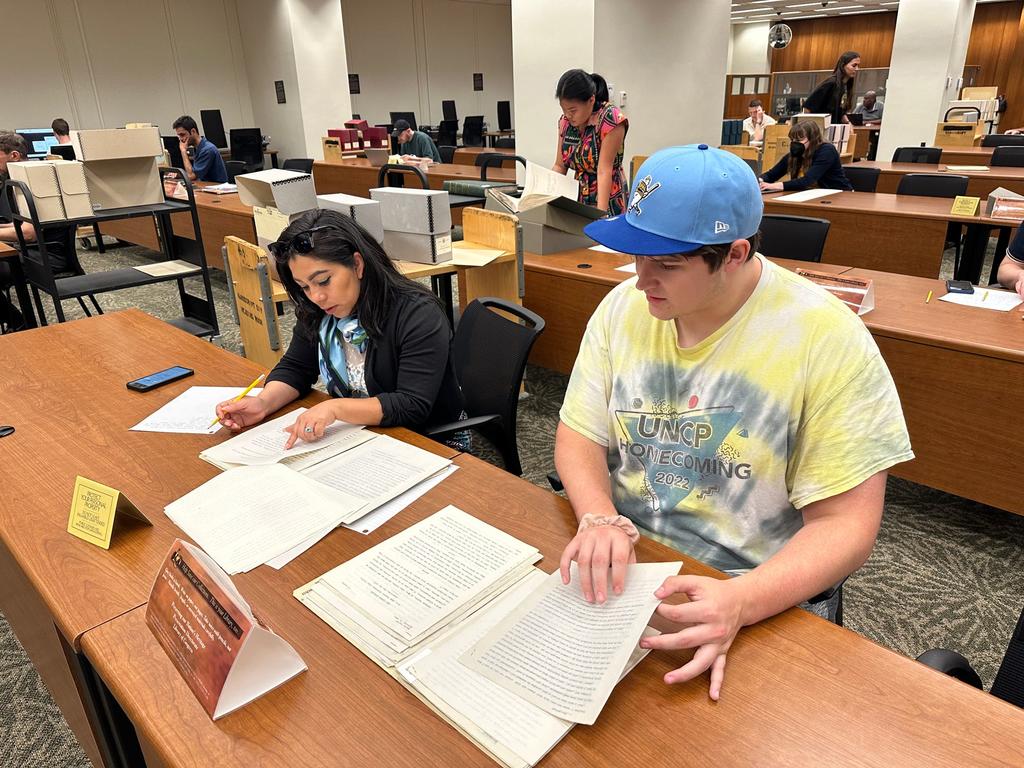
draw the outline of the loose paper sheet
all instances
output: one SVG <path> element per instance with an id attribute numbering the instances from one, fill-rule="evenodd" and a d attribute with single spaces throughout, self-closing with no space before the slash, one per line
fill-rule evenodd
<path id="1" fill-rule="evenodd" d="M 583 597 L 576 563 L 572 565 L 570 585 L 563 585 L 558 571 L 549 576 L 544 588 L 536 591 L 460 660 L 472 669 L 552 715 L 573 722 L 594 724 L 659 601 L 652 593 L 668 577 L 678 573 L 681 562 L 630 564 L 623 595 L 610 594 L 605 604 L 587 603 Z"/>
<path id="2" fill-rule="evenodd" d="M 603 245 L 598 245 L 592 246 L 588 249 L 590 250 L 598 252 L 626 255 L 620 252 Z"/>
<path id="3" fill-rule="evenodd" d="M 615 271 L 619 271 L 629 273 L 636 274 L 636 262 L 634 261 L 615 268 Z"/>
<path id="4" fill-rule="evenodd" d="M 452 250 L 453 257 L 452 262 L 455 266 L 485 266 L 501 256 L 506 252 L 499 249 L 481 249 L 461 248 L 455 245 Z"/>
<path id="5" fill-rule="evenodd" d="M 843 190 L 825 189 L 814 189 L 812 190 L 806 190 L 777 197 L 772 200 L 776 201 L 804 202 L 840 193 Z"/>
<path id="6" fill-rule="evenodd" d="M 990 167 L 983 165 L 946 165 L 944 170 L 953 171 L 988 171 Z"/>
<path id="7" fill-rule="evenodd" d="M 215 434 L 222 426 L 218 423 L 211 427 L 210 423 L 216 415 L 216 405 L 237 396 L 244 387 L 213 387 L 193 386 L 132 427 L 131 430 L 138 431 L 195 434 Z M 262 392 L 262 388 L 254 388 L 248 396 L 254 397 Z"/>
<path id="8" fill-rule="evenodd" d="M 183 260 L 175 260 L 146 265 L 134 266 L 136 270 L 155 277 L 186 273 L 187 272 L 198 272 L 200 268 L 195 265 Z"/>
<path id="9" fill-rule="evenodd" d="M 1023 302 L 1015 292 L 975 287 L 973 294 L 949 293 L 939 298 L 942 301 L 967 306 L 1006 312 L 1013 309 Z"/>

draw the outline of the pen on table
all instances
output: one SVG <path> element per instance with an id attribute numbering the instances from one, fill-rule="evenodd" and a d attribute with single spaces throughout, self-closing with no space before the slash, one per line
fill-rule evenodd
<path id="1" fill-rule="evenodd" d="M 983 302 L 987 299 L 988 293 L 987 289 L 986 291 L 983 292 L 982 298 L 982 302 Z"/>
<path id="2" fill-rule="evenodd" d="M 265 378 L 265 374 L 260 374 L 255 380 L 238 395 L 230 401 L 232 402 L 238 401 L 243 398 Z M 216 416 L 210 424 L 208 428 L 212 428 L 220 419 Z"/>
<path id="3" fill-rule="evenodd" d="M 929 290 L 925 301 L 926 304 L 929 303 L 932 297 L 933 293 L 933 291 Z"/>

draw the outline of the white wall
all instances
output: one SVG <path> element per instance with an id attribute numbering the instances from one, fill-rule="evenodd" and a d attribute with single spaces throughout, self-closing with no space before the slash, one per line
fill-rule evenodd
<path id="1" fill-rule="evenodd" d="M 115 127 L 130 122 L 153 122 L 169 135 L 174 119 L 186 112 L 198 118 L 201 108 L 220 108 L 226 128 L 251 125 L 253 118 L 243 60 L 234 0 L 36 0 L 30 3 L 4 3 L 3 57 L 15 74 L 0 82 L 3 128 L 47 127 L 55 117 L 65 117 L 74 128 Z"/>
<path id="2" fill-rule="evenodd" d="M 759 22 L 744 24 L 732 24 L 731 31 L 727 74 L 758 74 L 770 72 L 770 57 L 768 43 L 769 22 Z"/>
<path id="3" fill-rule="evenodd" d="M 511 7 L 508 0 L 395 0 L 384 7 L 376 0 L 341 0 L 349 72 L 360 76 L 360 94 L 351 95 L 352 111 L 373 124 L 390 122 L 390 111 L 414 111 L 418 123 L 436 125 L 442 118 L 441 101 L 455 99 L 460 123 L 468 115 L 483 115 L 493 130 L 497 128 L 496 101 L 513 100 Z M 473 91 L 474 72 L 484 73 L 484 91 Z"/>
<path id="4" fill-rule="evenodd" d="M 896 148 L 902 146 L 933 145 L 936 125 L 941 119 L 949 101 L 957 92 L 957 80 L 962 74 L 976 0 L 900 0 L 885 99 L 885 117 L 880 135 L 877 156 L 881 159 L 889 159 Z"/>
<path id="5" fill-rule="evenodd" d="M 717 146 L 721 137 L 721 108 L 725 95 L 725 79 L 730 31 L 728 3 L 699 0 L 647 0 L 635 3 L 623 3 L 618 0 L 595 0 L 594 69 L 615 85 L 617 104 L 623 90 L 628 96 L 624 111 L 630 120 L 625 149 L 626 160 L 637 154 L 648 155 L 666 146 L 702 142 Z M 609 39 L 617 40 L 617 45 L 607 45 Z"/>

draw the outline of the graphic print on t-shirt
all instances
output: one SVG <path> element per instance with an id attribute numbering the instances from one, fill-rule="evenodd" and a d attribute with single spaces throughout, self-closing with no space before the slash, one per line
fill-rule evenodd
<path id="1" fill-rule="evenodd" d="M 672 510 L 695 492 L 699 500 L 720 492 L 723 483 L 729 479 L 750 480 L 751 465 L 734 461 L 739 457 L 734 447 L 725 445 L 724 441 L 740 421 L 743 415 L 732 406 L 697 408 L 697 397 L 691 397 L 688 410 L 680 411 L 664 403 L 655 403 L 650 410 L 616 410 L 616 416 L 622 432 L 626 436 L 622 448 L 629 460 L 638 462 L 644 469 L 645 479 L 643 493 L 655 513 Z"/>

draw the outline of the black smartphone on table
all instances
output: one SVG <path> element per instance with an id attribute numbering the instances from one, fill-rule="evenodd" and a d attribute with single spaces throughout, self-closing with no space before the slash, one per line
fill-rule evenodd
<path id="1" fill-rule="evenodd" d="M 192 369 L 180 366 L 174 366 L 164 370 L 127 382 L 126 387 L 132 390 L 142 392 L 147 392 L 158 387 L 181 379 L 194 374 L 194 370 Z"/>
<path id="2" fill-rule="evenodd" d="M 965 280 L 946 280 L 946 285 L 948 293 L 973 294 L 974 288 L 970 282 Z"/>

